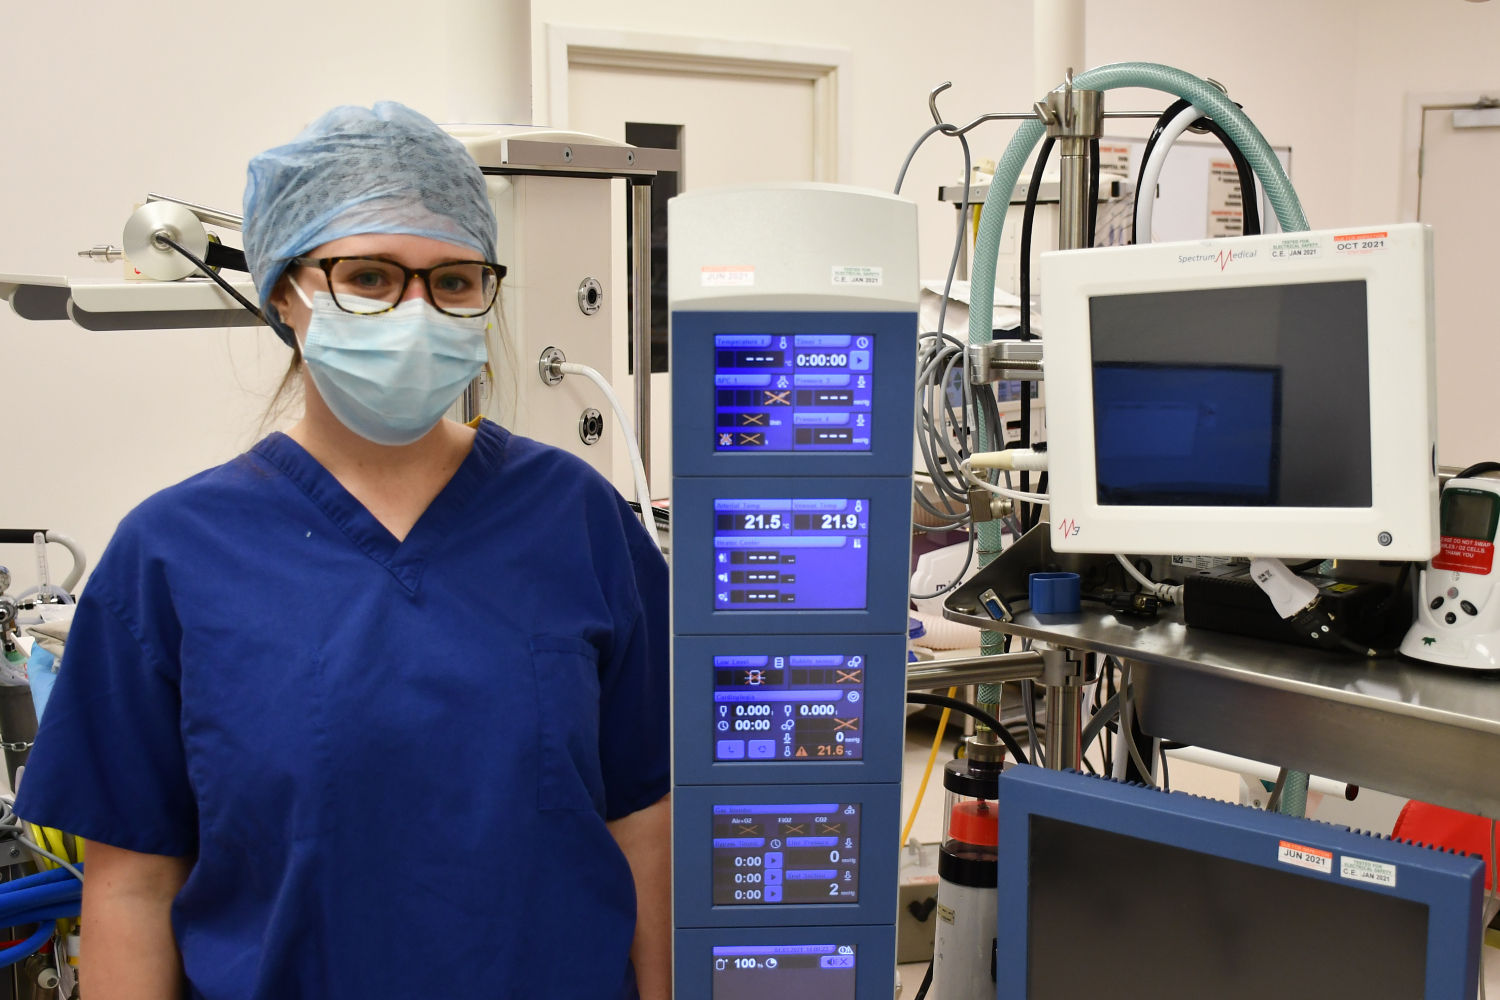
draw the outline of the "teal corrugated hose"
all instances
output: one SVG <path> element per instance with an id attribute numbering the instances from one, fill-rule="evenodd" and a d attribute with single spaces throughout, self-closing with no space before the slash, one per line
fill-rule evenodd
<path id="1" fill-rule="evenodd" d="M 1129 62 L 1095 67 L 1073 78 L 1076 89 L 1104 90 L 1135 87 L 1159 90 L 1190 101 L 1218 123 L 1242 151 L 1263 185 L 1283 231 L 1304 231 L 1308 226 L 1298 198 L 1269 144 L 1240 109 L 1217 87 L 1190 73 L 1160 64 Z M 1020 126 L 1005 152 L 990 185 L 975 242 L 972 263 L 969 342 L 976 345 L 992 341 L 993 292 L 998 250 L 1011 194 L 1029 155 L 1046 130 L 1039 120 L 1028 120 Z M 1302 815 L 1305 809 L 1307 774 L 1300 772 L 1289 772 L 1280 807 L 1285 814 Z M 1000 525 L 994 521 L 977 524 L 977 547 L 981 567 L 991 562 L 1000 552 Z M 978 450 L 1004 447 L 1003 437 L 994 440 L 980 417 L 977 439 Z M 981 637 L 981 650 L 985 655 L 1000 652 L 1003 636 L 986 630 Z"/>
<path id="2" fill-rule="evenodd" d="M 1278 810 L 1284 814 L 1299 817 L 1305 815 L 1308 784 L 1308 774 L 1304 772 L 1289 770 L 1283 788 Z"/>

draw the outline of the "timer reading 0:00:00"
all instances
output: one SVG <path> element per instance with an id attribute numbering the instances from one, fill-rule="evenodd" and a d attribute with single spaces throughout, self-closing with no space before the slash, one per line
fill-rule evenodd
<path id="1" fill-rule="evenodd" d="M 826 354 L 799 354 L 795 354 L 795 366 L 800 367 L 846 367 L 849 362 L 847 354 L 836 353 Z"/>

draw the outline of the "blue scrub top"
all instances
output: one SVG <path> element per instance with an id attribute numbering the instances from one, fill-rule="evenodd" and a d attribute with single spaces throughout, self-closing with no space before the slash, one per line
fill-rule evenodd
<path id="1" fill-rule="evenodd" d="M 80 600 L 61 671 L 16 804 L 25 819 L 140 853 L 198 856 L 171 914 L 194 998 L 359 998 L 430 995 L 613 998 L 634 992 L 628 957 L 637 908 L 631 871 L 605 824 L 656 803 L 669 792 L 668 570 L 620 494 L 580 459 L 484 422 L 458 471 L 401 544 L 296 442 L 274 433 L 241 457 L 151 497 L 123 520 Z"/>

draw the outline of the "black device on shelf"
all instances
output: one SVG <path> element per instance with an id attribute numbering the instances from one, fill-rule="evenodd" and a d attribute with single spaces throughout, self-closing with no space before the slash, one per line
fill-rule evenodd
<path id="1" fill-rule="evenodd" d="M 1333 636 L 1318 641 L 1276 612 L 1270 600 L 1251 577 L 1248 565 L 1231 565 L 1202 570 L 1187 576 L 1184 582 L 1184 622 L 1189 626 L 1314 648 L 1337 646 L 1341 638 L 1372 648 L 1389 648 L 1397 645 L 1411 621 L 1409 602 L 1400 600 L 1391 584 L 1337 579 L 1313 574 L 1300 574 L 1319 589 L 1318 608 L 1325 613 Z"/>

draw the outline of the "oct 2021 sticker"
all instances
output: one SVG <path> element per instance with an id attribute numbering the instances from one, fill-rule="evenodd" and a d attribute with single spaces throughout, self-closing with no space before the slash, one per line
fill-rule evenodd
<path id="1" fill-rule="evenodd" d="M 1388 233 L 1384 231 L 1336 235 L 1333 242 L 1335 252 L 1341 254 L 1368 254 L 1386 249 L 1388 245 Z"/>

